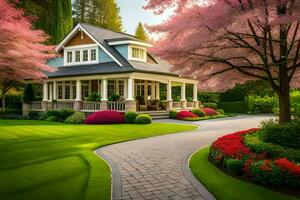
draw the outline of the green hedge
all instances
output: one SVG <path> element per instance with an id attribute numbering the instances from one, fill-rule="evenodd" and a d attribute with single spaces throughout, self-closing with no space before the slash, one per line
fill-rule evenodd
<path id="1" fill-rule="evenodd" d="M 247 106 L 245 102 L 240 101 L 238 102 L 219 102 L 218 104 L 218 108 L 222 109 L 226 112 L 224 113 L 245 113 L 249 110 L 247 110 Z"/>

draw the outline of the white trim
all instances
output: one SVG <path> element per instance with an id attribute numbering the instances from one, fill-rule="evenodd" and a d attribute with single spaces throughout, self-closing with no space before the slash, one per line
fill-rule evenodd
<path id="1" fill-rule="evenodd" d="M 58 52 L 59 51 L 63 48 L 64 48 L 64 46 L 78 30 L 80 30 L 84 31 L 84 33 L 90 37 L 99 47 L 115 61 L 118 65 L 122 67 L 123 65 L 109 52 L 97 41 L 94 37 L 79 24 L 62 40 L 56 48 L 55 50 Z"/>
<path id="2" fill-rule="evenodd" d="M 88 44 L 84 45 L 80 45 L 72 46 L 64 47 L 65 50 L 70 50 L 71 48 L 71 50 L 75 49 L 90 48 L 94 47 L 98 47 L 98 45 L 96 44 Z"/>
<path id="3" fill-rule="evenodd" d="M 108 42 L 108 44 L 112 46 L 116 45 L 129 44 L 133 44 L 146 47 L 153 47 L 153 45 L 147 43 L 131 40 L 124 40 L 122 41 L 118 41 Z"/>

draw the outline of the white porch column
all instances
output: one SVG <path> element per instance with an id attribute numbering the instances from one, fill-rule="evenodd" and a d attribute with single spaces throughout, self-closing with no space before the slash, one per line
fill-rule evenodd
<path id="1" fill-rule="evenodd" d="M 107 80 L 106 79 L 102 79 L 101 86 L 102 87 L 101 94 L 101 100 L 106 101 L 107 101 L 107 85 L 108 87 Z"/>
<path id="2" fill-rule="evenodd" d="M 187 83 L 183 82 L 181 88 L 181 101 L 186 101 L 186 84 Z"/>
<path id="3" fill-rule="evenodd" d="M 81 84 L 81 80 L 76 80 L 76 97 L 75 101 L 82 101 L 82 95 L 81 88 L 82 88 Z"/>
<path id="4" fill-rule="evenodd" d="M 151 99 L 155 99 L 155 83 L 153 80 L 151 83 Z"/>
<path id="5" fill-rule="evenodd" d="M 130 101 L 134 100 L 133 97 L 133 90 L 134 86 L 133 88 L 134 80 L 132 78 L 128 78 L 127 85 L 127 99 L 125 100 L 132 100 Z"/>
<path id="6" fill-rule="evenodd" d="M 198 101 L 197 94 L 197 83 L 195 84 L 193 84 L 193 101 Z"/>
<path id="7" fill-rule="evenodd" d="M 124 82 L 124 98 L 127 99 L 128 97 L 128 82 L 126 79 Z"/>
<path id="8" fill-rule="evenodd" d="M 160 99 L 160 87 L 158 86 L 160 86 L 159 82 L 156 82 L 156 87 L 155 87 L 156 89 L 156 93 L 155 97 L 156 99 Z"/>
<path id="9" fill-rule="evenodd" d="M 56 93 L 57 88 L 56 81 L 54 81 L 53 84 L 53 99 L 56 100 L 57 100 L 57 91 Z"/>
<path id="10" fill-rule="evenodd" d="M 168 79 L 167 86 L 167 103 L 166 101 L 167 105 L 166 106 L 167 110 L 172 110 L 173 106 L 172 93 L 172 82 L 169 80 Z"/>
<path id="11" fill-rule="evenodd" d="M 172 84 L 170 80 L 168 80 L 167 87 L 167 101 L 172 101 Z"/>
<path id="12" fill-rule="evenodd" d="M 48 84 L 49 83 L 45 82 L 43 84 L 43 101 L 48 101 Z"/>
<path id="13" fill-rule="evenodd" d="M 52 101 L 53 99 L 53 85 L 51 84 L 49 84 L 49 101 Z"/>

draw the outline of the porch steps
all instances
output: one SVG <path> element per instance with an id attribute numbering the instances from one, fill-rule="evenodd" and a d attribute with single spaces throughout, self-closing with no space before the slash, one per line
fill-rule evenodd
<path id="1" fill-rule="evenodd" d="M 168 119 L 169 117 L 169 112 L 167 111 L 141 111 L 137 113 L 140 114 L 147 114 L 151 116 L 153 120 L 154 119 Z"/>

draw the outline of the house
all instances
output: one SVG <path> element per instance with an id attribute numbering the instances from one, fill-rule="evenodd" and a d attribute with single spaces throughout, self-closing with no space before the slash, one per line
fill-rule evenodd
<path id="1" fill-rule="evenodd" d="M 184 78 L 178 74 L 170 71 L 170 66 L 167 62 L 153 56 L 147 50 L 151 45 L 139 40 L 131 35 L 123 33 L 115 32 L 83 23 L 80 23 L 57 45 L 56 50 L 61 56 L 55 59 L 49 60 L 48 64 L 56 68 L 56 72 L 46 73 L 48 78 L 43 84 L 43 100 L 40 102 L 33 102 L 29 105 L 27 105 L 27 109 L 38 110 L 61 109 L 73 109 L 78 111 L 91 112 L 108 109 L 122 111 L 147 111 L 179 109 L 194 108 L 198 108 L 197 91 L 197 81 L 192 79 Z M 178 102 L 172 102 L 172 86 L 181 86 L 181 100 Z M 186 86 L 190 84 L 193 85 L 193 102 L 187 102 L 186 97 Z M 167 99 L 161 103 L 160 98 L 160 84 L 166 84 L 167 92 Z M 95 93 L 100 95 L 102 101 L 86 101 L 90 94 Z M 115 100 L 119 94 L 120 98 Z"/>

